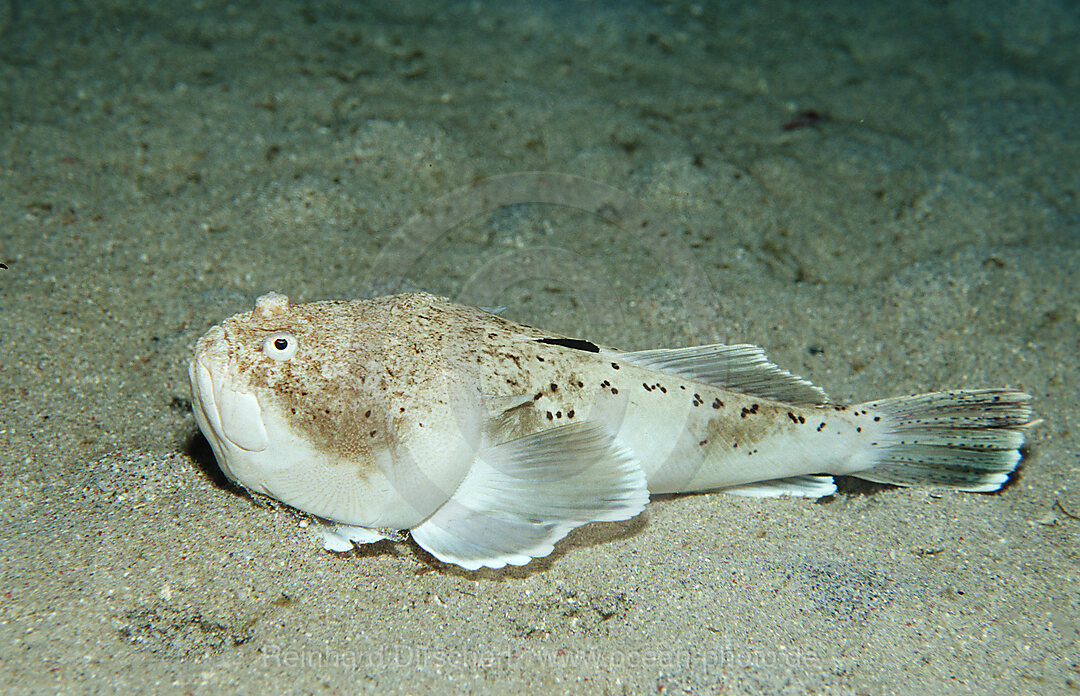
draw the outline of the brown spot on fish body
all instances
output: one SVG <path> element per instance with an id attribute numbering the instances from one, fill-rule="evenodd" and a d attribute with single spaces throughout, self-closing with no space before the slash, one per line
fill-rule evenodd
<path id="1" fill-rule="evenodd" d="M 754 412 L 749 409 L 750 408 L 744 407 L 743 407 L 740 412 L 740 417 L 744 419 L 750 414 Z"/>

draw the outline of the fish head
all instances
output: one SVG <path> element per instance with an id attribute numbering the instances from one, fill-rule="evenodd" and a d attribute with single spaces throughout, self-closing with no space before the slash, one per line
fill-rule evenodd
<path id="1" fill-rule="evenodd" d="M 207 438 L 224 473 L 234 481 L 259 492 L 266 492 L 249 463 L 271 447 L 264 416 L 264 405 L 272 396 L 274 386 L 287 382 L 296 366 L 291 363 L 304 336 L 298 321 L 291 317 L 288 299 L 283 295 L 273 293 L 259 298 L 254 311 L 236 315 L 211 328 L 199 340 L 188 370 L 197 422 Z M 301 355 L 296 364 L 306 357 Z"/>
<path id="2" fill-rule="evenodd" d="M 402 482 L 402 462 L 389 412 L 385 378 L 368 358 L 380 351 L 378 337 L 367 341 L 357 319 L 364 302 L 322 302 L 294 305 L 279 292 L 259 296 L 252 311 L 238 314 L 209 329 L 198 342 L 189 370 L 195 417 L 226 477 L 247 489 L 273 497 L 296 508 L 336 522 L 378 528 L 405 528 L 424 517 L 448 496 L 455 481 L 438 481 L 426 498 Z"/>

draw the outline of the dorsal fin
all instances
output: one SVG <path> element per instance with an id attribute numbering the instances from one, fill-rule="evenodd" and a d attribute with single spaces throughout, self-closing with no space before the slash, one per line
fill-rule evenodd
<path id="1" fill-rule="evenodd" d="M 820 405 L 830 401 L 824 391 L 805 379 L 795 376 L 768 361 L 763 349 L 749 344 L 727 345 L 716 344 L 712 345 L 672 349 L 657 349 L 618 354 L 619 359 L 642 367 L 670 372 L 713 385 L 795 405 Z"/>

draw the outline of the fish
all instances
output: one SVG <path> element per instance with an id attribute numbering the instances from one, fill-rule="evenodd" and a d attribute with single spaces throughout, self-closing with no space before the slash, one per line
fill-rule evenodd
<path id="1" fill-rule="evenodd" d="M 1030 395 L 1011 388 L 950 390 L 850 404 L 833 403 L 821 388 L 771 363 L 761 347 L 744 344 L 625 351 L 535 328 L 425 292 L 293 304 L 280 292 L 259 296 L 252 309 L 215 324 L 198 341 L 189 368 L 194 416 L 223 473 L 242 488 L 277 500 L 308 515 L 326 550 L 345 553 L 357 545 L 409 536 L 434 559 L 470 570 L 519 566 L 546 555 L 572 530 L 589 523 L 630 519 L 641 513 L 652 495 L 721 490 L 747 496 L 789 495 L 818 498 L 836 493 L 835 476 L 851 476 L 878 483 L 983 492 L 998 491 L 1016 469 L 1028 429 L 1035 424 Z"/>

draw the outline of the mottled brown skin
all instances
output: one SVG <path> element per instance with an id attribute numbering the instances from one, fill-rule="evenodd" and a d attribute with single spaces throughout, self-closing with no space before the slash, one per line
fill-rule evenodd
<path id="1" fill-rule="evenodd" d="M 384 444 L 388 431 L 384 396 L 367 382 L 373 378 L 353 368 L 359 362 L 358 345 L 348 342 L 353 323 L 348 312 L 341 311 L 348 302 L 322 302 L 289 307 L 287 311 L 261 311 L 258 307 L 250 313 L 235 316 L 222 323 L 235 361 L 237 383 L 249 385 L 261 399 L 275 402 L 282 412 L 292 414 L 291 425 L 300 432 L 317 448 L 367 468 L 372 464 L 371 449 Z M 296 337 L 300 347 L 294 360 L 275 361 L 262 354 L 261 349 L 267 338 L 278 332 L 288 332 Z"/>
<path id="2" fill-rule="evenodd" d="M 239 383 L 247 384 L 291 416 L 290 424 L 317 448 L 336 458 L 370 467 L 373 449 L 394 448 L 399 434 L 424 427 L 425 415 L 436 409 L 452 408 L 453 394 L 469 400 L 471 393 L 502 396 L 528 393 L 533 398 L 510 410 L 495 426 L 508 439 L 574 419 L 573 406 L 592 393 L 575 366 L 581 351 L 536 342 L 555 336 L 424 292 L 366 300 L 321 302 L 256 309 L 222 322 L 234 358 Z M 298 353 L 289 361 L 273 361 L 260 352 L 265 341 L 278 332 L 290 332 L 299 342 Z M 507 402 L 496 399 L 489 404 L 495 412 L 502 412 Z M 544 387 L 531 392 L 541 374 Z"/>

